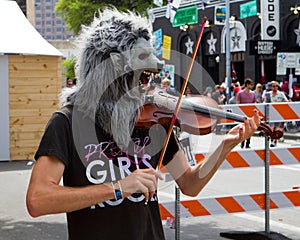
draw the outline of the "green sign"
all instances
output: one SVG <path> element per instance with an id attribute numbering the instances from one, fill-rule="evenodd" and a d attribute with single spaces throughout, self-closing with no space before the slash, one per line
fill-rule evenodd
<path id="1" fill-rule="evenodd" d="M 197 6 L 191 6 L 193 7 L 181 8 L 183 9 L 178 9 L 175 15 L 174 20 L 172 24 L 173 27 L 176 27 L 184 25 L 188 25 L 197 24 L 198 22 L 198 11 Z"/>
<path id="2" fill-rule="evenodd" d="M 257 15 L 257 7 L 256 0 L 252 1 L 251 1 L 240 5 L 240 18 L 242 19 L 253 16 Z"/>

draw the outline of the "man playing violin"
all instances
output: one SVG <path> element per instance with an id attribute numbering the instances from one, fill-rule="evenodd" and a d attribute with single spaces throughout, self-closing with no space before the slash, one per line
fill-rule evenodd
<path id="1" fill-rule="evenodd" d="M 147 19 L 130 12 L 122 13 L 112 8 L 99 12 L 99 17 L 95 17 L 90 27 L 85 27 L 80 37 L 81 43 L 76 69 L 79 85 L 68 98 L 65 105 L 58 111 L 54 113 L 49 121 L 35 156 L 36 161 L 28 187 L 26 201 L 28 210 L 31 216 L 36 217 L 49 214 L 67 213 L 69 239 L 103 239 L 159 240 L 164 239 L 164 235 L 159 210 L 158 199 L 156 193 L 158 179 L 162 179 L 158 166 L 162 148 L 166 135 L 166 126 L 156 125 L 151 128 L 144 126 L 137 127 L 136 123 L 144 102 L 145 93 L 139 82 L 144 71 L 159 71 L 163 63 L 154 56 L 151 41 L 151 24 Z M 196 196 L 205 186 L 230 152 L 235 146 L 252 135 L 259 123 L 259 115 L 255 112 L 253 117 L 231 129 L 224 139 L 212 154 L 206 157 L 205 161 L 193 167 L 189 166 L 188 162 L 174 134 L 171 134 L 162 163 L 172 175 L 183 193 L 190 196 Z M 59 185 L 62 178 L 64 185 Z"/>

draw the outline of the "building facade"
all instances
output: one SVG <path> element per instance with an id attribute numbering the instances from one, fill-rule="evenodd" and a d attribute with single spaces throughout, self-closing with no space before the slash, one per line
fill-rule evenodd
<path id="1" fill-rule="evenodd" d="M 63 21 L 61 17 L 57 15 L 54 11 L 55 6 L 59 0 L 26 0 L 27 17 L 31 23 L 42 36 L 48 41 L 53 40 L 58 40 L 58 41 L 70 39 L 73 35 L 73 33 L 67 29 L 65 22 Z"/>
<path id="2" fill-rule="evenodd" d="M 276 6 L 271 5 L 277 1 L 263 0 L 263 6 L 260 5 L 260 0 L 254 1 L 230 0 L 230 15 L 232 19 L 230 22 L 230 80 L 237 81 L 243 84 L 244 78 L 249 77 L 257 82 L 264 83 L 274 80 L 280 81 L 284 78 L 289 78 L 291 74 L 295 82 L 300 82 L 300 56 L 296 54 L 300 52 L 300 12 L 292 11 L 297 5 L 300 6 L 299 0 L 278 0 L 278 15 L 275 15 Z M 178 89 L 181 88 L 182 83 L 190 64 L 188 58 L 192 56 L 194 47 L 198 39 L 202 23 L 207 19 L 198 51 L 197 50 L 195 61 L 196 65 L 192 71 L 190 77 L 191 89 L 203 91 L 209 85 L 225 82 L 227 76 L 228 76 L 226 64 L 226 32 L 225 19 L 226 13 L 225 0 L 214 0 L 207 4 L 203 5 L 203 1 L 197 1 L 183 2 L 177 11 L 177 15 L 179 10 L 181 18 L 174 20 L 173 24 L 166 16 L 166 6 L 149 10 L 149 15 L 152 20 L 154 33 L 157 35 L 155 44 L 158 52 L 157 56 L 164 58 L 168 65 L 172 65 L 175 70 L 174 84 Z M 271 36 L 275 31 L 279 38 L 266 39 L 261 32 L 262 18 L 267 16 L 270 19 L 278 22 L 278 28 L 267 28 Z M 295 66 L 287 66 L 279 71 L 278 62 L 278 52 L 288 53 L 292 53 L 295 58 Z M 191 21 L 192 18 L 197 18 L 196 21 Z M 252 11 L 254 4 L 256 9 Z M 160 38 L 162 42 L 156 41 Z M 272 11 L 267 14 L 267 10 Z"/>

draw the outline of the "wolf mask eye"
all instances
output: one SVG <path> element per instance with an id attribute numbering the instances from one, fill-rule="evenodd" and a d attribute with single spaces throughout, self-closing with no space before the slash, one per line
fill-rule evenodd
<path id="1" fill-rule="evenodd" d="M 149 54 L 147 53 L 143 53 L 141 54 L 137 57 L 141 60 L 143 60 L 149 57 Z"/>

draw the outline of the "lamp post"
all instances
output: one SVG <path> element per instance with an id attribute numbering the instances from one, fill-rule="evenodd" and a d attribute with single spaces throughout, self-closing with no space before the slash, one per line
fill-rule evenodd
<path id="1" fill-rule="evenodd" d="M 290 7 L 290 11 L 291 11 L 296 15 L 300 13 L 300 6 L 295 5 L 297 6 L 293 7 Z"/>
<path id="2" fill-rule="evenodd" d="M 225 21 L 226 33 L 226 43 L 225 47 L 226 61 L 226 78 L 225 82 L 227 87 L 226 90 L 227 100 L 229 100 L 230 96 L 231 78 L 231 70 L 230 45 L 230 0 L 226 0 L 226 17 Z"/>
<path id="3" fill-rule="evenodd" d="M 294 13 L 292 14 L 298 15 L 299 21 L 298 25 L 299 23 L 298 31 L 300 31 L 300 5 L 297 5 L 293 7 L 290 7 L 290 11 Z M 298 32 L 297 39 L 297 43 L 299 47 L 300 45 L 300 32 Z"/>

